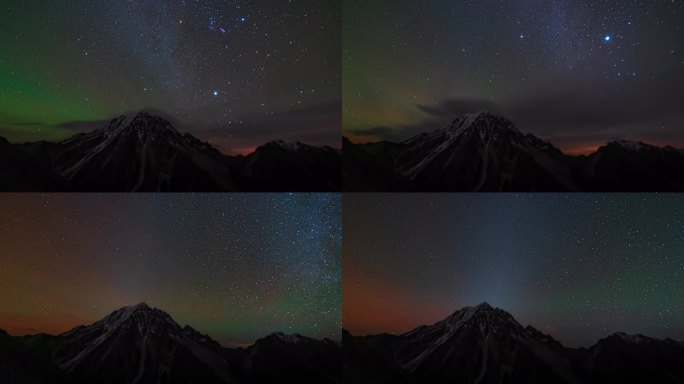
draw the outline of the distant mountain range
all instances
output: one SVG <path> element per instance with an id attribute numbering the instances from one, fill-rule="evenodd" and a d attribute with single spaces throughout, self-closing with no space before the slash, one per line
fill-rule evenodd
<path id="1" fill-rule="evenodd" d="M 134 116 L 122 116 L 112 120 L 108 125 L 89 133 L 82 133 L 58 143 L 44 142 L 13 144 L 0 137 L 0 191 L 86 191 L 109 192 L 164 192 L 279 191 L 295 192 L 341 191 L 342 158 L 339 150 L 329 147 L 315 147 L 296 142 L 274 141 L 263 145 L 247 156 L 226 156 L 210 145 L 188 134 L 182 135 L 165 119 L 142 112 Z"/>
<path id="2" fill-rule="evenodd" d="M 670 147 L 661 148 L 638 142 L 618 141 L 609 143 L 589 156 L 568 156 L 552 145 L 530 134 L 524 136 L 509 120 L 486 112 L 460 117 L 437 131 L 422 134 L 401 143 L 381 142 L 366 144 L 354 144 L 345 138 L 343 145 L 344 169 L 344 190 L 349 191 L 382 191 L 483 192 L 556 192 L 571 191 L 624 192 L 684 191 L 684 152 Z"/>
<path id="3" fill-rule="evenodd" d="M 164 311 L 140 304 L 119 309 L 91 325 L 78 327 L 58 336 L 41 334 L 33 336 L 13 337 L 0 330 L 0 384 L 25 383 L 102 383 L 106 384 L 189 383 L 336 383 L 342 380 L 340 343 L 329 340 L 317 340 L 298 335 L 271 334 L 247 348 L 231 349 L 223 347 L 206 335 L 201 334 L 189 326 L 181 327 Z"/>
<path id="4" fill-rule="evenodd" d="M 589 348 L 572 349 L 564 347 L 561 343 L 530 326 L 523 327 L 508 313 L 485 303 L 475 307 L 466 307 L 432 326 L 422 326 L 402 335 L 353 336 L 345 331 L 343 336 L 344 370 L 348 383 L 460 383 L 464 384 L 487 383 L 519 383 L 538 384 L 561 383 L 655 383 L 666 384 L 684 383 L 684 344 L 673 340 L 659 340 L 640 335 L 613 334 Z"/>

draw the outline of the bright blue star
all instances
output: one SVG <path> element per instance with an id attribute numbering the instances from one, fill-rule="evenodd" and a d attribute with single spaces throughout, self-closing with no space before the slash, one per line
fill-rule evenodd
<path id="1" fill-rule="evenodd" d="M 213 91 L 213 96 L 218 96 L 219 95 L 219 91 Z"/>
<path id="2" fill-rule="evenodd" d="M 605 36 L 604 40 L 607 42 L 611 41 L 611 37 L 612 36 L 608 35 L 606 36 Z"/>

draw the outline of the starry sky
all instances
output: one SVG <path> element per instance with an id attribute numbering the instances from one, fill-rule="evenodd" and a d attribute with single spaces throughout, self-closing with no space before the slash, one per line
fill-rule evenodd
<path id="1" fill-rule="evenodd" d="M 341 33 L 339 0 L 75 0 L 66 2 L 53 0 L 0 0 L 0 134 L 11 141 L 58 140 L 99 127 L 114 117 L 144 109 L 155 112 L 171 120 L 181 132 L 189 132 L 220 147 L 224 153 L 245 153 L 268 141 L 277 139 L 298 140 L 311 144 L 340 146 L 340 47 Z"/>
<path id="2" fill-rule="evenodd" d="M 530 195 L 446 194 L 394 195 L 350 194 L 344 196 L 343 307 L 343 326 L 353 334 L 402 333 L 421 325 L 433 324 L 465 306 L 487 302 L 508 311 L 524 326 L 530 324 L 571 347 L 589 346 L 615 332 L 640 333 L 653 337 L 684 340 L 684 211 L 684 196 L 647 194 L 552 194 Z"/>
<path id="3" fill-rule="evenodd" d="M 300 333 L 310 337 L 339 339 L 341 316 L 341 198 L 334 194 L 312 194 L 110 195 L 65 194 L 61 195 L 7 194 L 0 197 L 0 236 L 3 244 L 0 253 L 0 327 L 15 335 L 43 332 L 57 334 L 82 324 L 89 324 L 104 317 L 120 307 L 144 302 L 167 312 L 182 326 L 188 324 L 227 346 L 249 344 L 273 332 Z"/>
<path id="4" fill-rule="evenodd" d="M 523 133 L 531 132 L 571 154 L 588 153 L 607 142 L 619 138 L 684 148 L 684 111 L 681 107 L 684 92 L 684 0 L 639 1 L 577 0 L 348 0 L 343 3 L 343 131 L 352 141 L 404 140 L 418 133 L 437 129 L 460 115 L 485 110 L 510 118 Z"/>

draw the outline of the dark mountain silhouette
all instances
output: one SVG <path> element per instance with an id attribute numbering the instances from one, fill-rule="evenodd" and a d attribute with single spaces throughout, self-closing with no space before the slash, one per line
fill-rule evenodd
<path id="1" fill-rule="evenodd" d="M 58 336 L 42 335 L 14 337 L 0 331 L 0 383 L 140 383 L 239 383 L 292 382 L 333 383 L 341 380 L 340 345 L 330 340 L 316 340 L 297 335 L 274 334 L 258 341 L 247 349 L 226 349 L 215 341 L 188 326 L 181 328 L 166 312 L 143 304 L 118 309 L 103 319 L 87 326 L 80 326 Z"/>
<path id="2" fill-rule="evenodd" d="M 339 191 L 341 187 L 341 153 L 332 148 L 277 141 L 264 145 L 248 156 L 233 157 L 224 155 L 210 145 L 188 134 L 181 135 L 166 119 L 143 112 L 133 116 L 122 116 L 113 120 L 106 126 L 89 133 L 82 133 L 58 143 L 44 142 L 11 144 L 4 139 L 0 140 L 0 189 L 6 191 L 51 190 L 121 192 L 134 191 L 145 192 L 168 191 L 190 192 L 197 191 Z"/>
<path id="3" fill-rule="evenodd" d="M 580 354 L 579 367 L 590 383 L 606 383 L 613 384 L 635 382 L 668 383 L 684 383 L 684 346 L 680 343 L 669 339 L 661 340 L 650 338 L 639 334 L 635 335 L 627 335 L 623 333 L 617 333 L 599 341 L 595 346 Z"/>
<path id="4" fill-rule="evenodd" d="M 662 148 L 638 142 L 624 141 L 615 141 L 603 146 L 595 153 L 583 159 L 584 163 L 576 172 L 578 181 L 588 190 L 609 192 L 632 191 L 657 192 L 664 191 L 684 191 L 684 153 L 671 147 Z"/>
<path id="5" fill-rule="evenodd" d="M 385 383 L 614 383 L 636 382 L 684 383 L 684 346 L 672 340 L 658 340 L 639 335 L 614 334 L 588 349 L 565 348 L 560 342 L 530 326 L 524 328 L 508 312 L 485 304 L 462 309 L 432 326 L 422 326 L 402 335 L 382 335 L 358 337 L 343 332 L 344 366 L 350 382 Z"/>
<path id="6" fill-rule="evenodd" d="M 289 382 L 328 383 L 340 381 L 342 377 L 342 351 L 339 343 L 329 340 L 316 340 L 296 334 L 290 335 L 275 333 L 259 340 L 253 345 L 245 349 L 236 350 L 228 360 L 233 362 L 238 375 L 251 383 L 265 383 L 279 382 L 285 379 Z"/>
<path id="7" fill-rule="evenodd" d="M 463 116 L 437 131 L 422 134 L 401 143 L 382 142 L 366 144 L 354 144 L 345 139 L 342 144 L 345 165 L 344 182 L 346 191 L 453 191 L 457 192 L 476 191 L 530 191 L 684 191 L 684 156 L 681 151 L 669 147 L 661 148 L 635 142 L 617 141 L 608 144 L 589 156 L 569 157 L 552 145 L 530 134 L 524 135 L 507 119 L 485 112 Z"/>
<path id="8" fill-rule="evenodd" d="M 37 159 L 34 158 L 19 147 L 10 143 L 5 139 L 0 136 L 0 190 L 21 192 L 28 191 L 65 191 L 68 187 L 68 183 L 57 173 L 39 163 Z"/>
<path id="9" fill-rule="evenodd" d="M 36 348 L 33 346 L 38 343 L 38 336 L 33 342 L 34 345 L 27 345 L 26 338 L 17 338 L 9 336 L 4 330 L 0 330 L 0 383 L 12 384 L 17 383 L 68 383 L 67 377 L 52 361 L 48 351 L 41 348 Z M 40 339 L 46 339 L 42 335 Z"/>
<path id="10" fill-rule="evenodd" d="M 289 142 L 281 140 L 277 140 L 259 147 L 249 155 L 226 159 L 228 166 L 233 172 L 233 179 L 246 190 L 263 191 L 271 191 L 275 185 L 279 191 L 340 191 L 342 179 L 342 160 L 340 150 L 329 147 L 316 147 L 297 142 Z"/>

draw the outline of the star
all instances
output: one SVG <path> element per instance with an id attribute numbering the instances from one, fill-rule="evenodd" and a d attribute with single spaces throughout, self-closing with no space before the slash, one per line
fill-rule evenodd
<path id="1" fill-rule="evenodd" d="M 237 341 L 249 343 L 275 330 L 305 333 L 317 338 L 335 338 L 339 336 L 341 303 L 340 264 L 342 227 L 340 218 L 341 200 L 339 196 L 315 194 L 232 196 L 218 194 L 201 199 L 181 195 L 165 196 L 151 194 L 136 200 L 113 195 L 88 198 L 62 197 L 27 196 L 14 200 L 0 199 L 0 228 L 10 228 L 9 223 L 17 224 L 11 236 L 24 242 L 10 251 L 13 257 L 0 257 L 0 267 L 4 272 L 27 270 L 26 265 L 37 264 L 52 268 L 39 275 L 62 284 L 54 284 L 54 296 L 23 286 L 20 279 L 2 279 L 0 290 L 21 298 L 8 311 L 24 314 L 22 322 L 0 316 L 0 329 L 6 329 L 29 319 L 42 331 L 61 333 L 80 324 L 71 315 L 56 323 L 43 315 L 59 316 L 62 304 L 51 299 L 65 297 L 84 304 L 76 309 L 79 318 L 95 320 L 103 316 L 97 310 L 104 301 L 108 310 L 116 309 L 114 303 L 148 299 L 167 310 L 180 313 L 202 298 L 202 311 L 188 310 L 185 322 L 204 324 L 204 331 L 220 342 L 230 343 Z M 120 260 L 122 268 L 115 273 L 96 267 L 113 258 Z M 76 272 L 88 278 L 78 282 L 67 279 L 64 271 Z M 112 284 L 130 287 L 124 292 L 108 289 Z M 72 233 L 84 234 L 85 243 L 81 243 Z M 141 271 L 138 263 L 155 266 Z M 41 225 L 31 227 L 25 224 L 33 220 Z M 29 307 L 35 301 L 39 316 Z M 86 252 L 81 247 L 99 250 L 95 253 Z M 147 241 L 148 234 L 161 241 Z M 116 225 L 126 229 L 111 231 Z M 154 224 L 144 231 L 153 217 Z M 177 295 L 179 288 L 188 295 Z M 155 285 L 147 284 L 153 278 Z M 61 239 L 53 243 L 48 239 Z"/>
<path id="2" fill-rule="evenodd" d="M 604 41 L 608 42 L 612 40 L 610 39 L 612 39 L 610 35 L 606 35 L 604 38 Z"/>
<path id="3" fill-rule="evenodd" d="M 147 107 L 178 116 L 177 127 L 194 131 L 200 129 L 193 119 L 200 117 L 219 132 L 211 137 L 212 143 L 228 153 L 247 152 L 281 136 L 303 135 L 304 130 L 285 132 L 276 115 L 288 113 L 293 106 L 313 114 L 319 107 L 339 102 L 340 69 L 332 62 L 341 49 L 335 42 L 341 29 L 336 2 L 264 0 L 254 1 L 168 1 L 153 9 L 145 2 L 131 0 L 112 2 L 73 0 L 69 6 L 55 7 L 42 0 L 25 0 L 12 5 L 11 12 L 0 12 L 0 46 L 4 48 L 0 63 L 0 135 L 13 142 L 32 140 L 60 141 L 76 133 L 58 127 L 73 122 L 109 120 L 124 113 L 133 113 Z M 299 124 L 320 134 L 297 138 L 317 145 L 338 146 L 340 131 L 326 121 L 336 121 L 341 112 L 328 107 L 325 118 L 311 118 L 298 115 Z M 264 102 L 270 109 L 261 111 L 266 127 L 258 130 L 242 129 L 238 132 L 221 128 L 227 124 L 222 103 L 229 99 L 234 110 L 232 118 L 251 116 L 255 107 Z M 326 86 L 319 92 L 291 98 L 294 83 L 308 88 Z M 84 92 L 92 92 L 91 108 L 82 108 Z M 50 25 L 50 34 L 31 26 Z M 42 127 L 47 127 L 40 136 L 33 133 Z M 293 40 L 298 42 L 295 50 L 290 44 Z M 227 140 L 234 133 L 239 140 Z"/>

